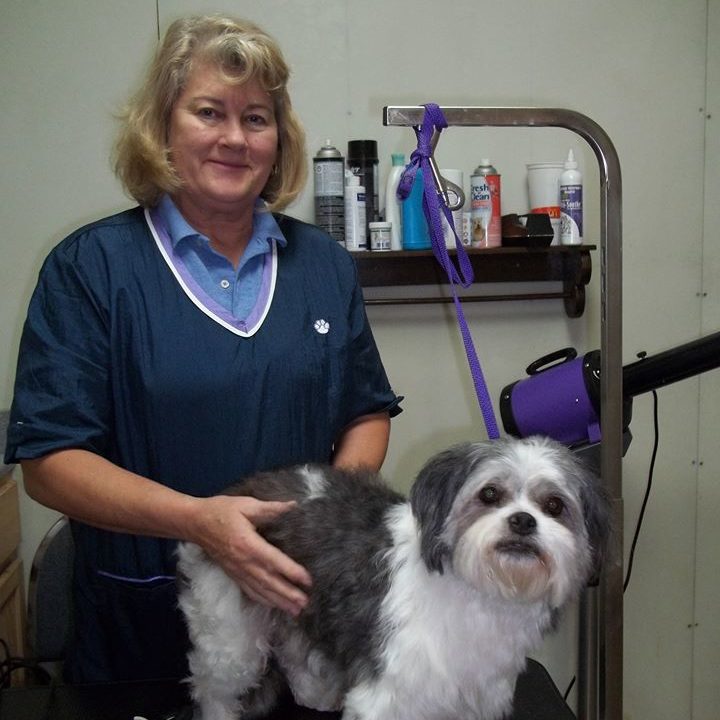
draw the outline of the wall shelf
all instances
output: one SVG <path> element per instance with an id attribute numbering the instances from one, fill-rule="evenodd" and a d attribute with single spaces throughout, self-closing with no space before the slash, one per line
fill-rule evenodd
<path id="1" fill-rule="evenodd" d="M 475 281 L 472 288 L 484 283 L 529 283 L 554 281 L 562 283 L 562 290 L 557 292 L 513 292 L 501 294 L 474 294 L 468 290 L 461 291 L 462 301 L 487 301 L 563 299 L 567 315 L 575 319 L 583 314 L 585 306 L 585 287 L 590 281 L 592 268 L 591 253 L 595 245 L 576 246 L 506 247 L 467 250 L 473 269 Z M 431 250 L 420 251 L 363 252 L 353 253 L 362 286 L 367 288 L 449 284 L 444 272 Z M 452 298 L 446 295 L 427 297 L 412 297 L 401 295 L 397 297 L 371 297 L 366 299 L 367 305 L 452 302 Z M 456 251 L 450 250 L 450 255 L 455 261 Z"/>

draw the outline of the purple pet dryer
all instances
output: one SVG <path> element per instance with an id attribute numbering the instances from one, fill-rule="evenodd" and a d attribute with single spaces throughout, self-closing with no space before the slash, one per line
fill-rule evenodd
<path id="1" fill-rule="evenodd" d="M 525 437 L 536 434 L 545 435 L 571 446 L 596 443 L 601 440 L 600 407 L 600 351 L 594 350 L 578 358 L 575 348 L 565 348 L 540 358 L 527 367 L 528 377 L 506 386 L 502 391 L 499 404 L 504 429 L 510 435 Z M 720 331 L 650 357 L 646 357 L 623 367 L 623 429 L 627 434 L 631 418 L 633 397 L 720 366 Z"/>

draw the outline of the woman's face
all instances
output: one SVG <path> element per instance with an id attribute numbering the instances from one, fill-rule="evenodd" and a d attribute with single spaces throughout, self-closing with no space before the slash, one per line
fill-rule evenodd
<path id="1" fill-rule="evenodd" d="M 268 179 L 277 156 L 278 132 L 271 96 L 254 80 L 241 85 L 230 85 L 223 81 L 214 65 L 202 62 L 191 70 L 185 87 L 172 108 L 168 140 L 173 165 L 184 184 L 174 198 L 180 207 L 191 206 L 195 212 L 233 214 L 251 209 Z"/>

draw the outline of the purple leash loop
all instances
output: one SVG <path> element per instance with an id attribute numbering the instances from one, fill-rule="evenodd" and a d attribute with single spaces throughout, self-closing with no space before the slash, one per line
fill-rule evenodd
<path id="1" fill-rule="evenodd" d="M 443 198 L 443 188 L 436 188 L 433 153 L 440 133 L 448 125 L 444 115 L 435 103 L 424 104 L 425 110 L 422 125 L 415 128 L 417 143 L 398 185 L 397 197 L 404 201 L 410 193 L 418 169 L 422 169 L 423 187 L 423 210 L 428 223 L 433 254 L 445 272 L 448 278 L 473 382 L 489 440 L 500 438 L 492 403 L 481 367 L 456 289 L 457 284 L 467 289 L 474 281 L 472 266 L 455 228 L 452 215 Z M 453 262 L 446 248 L 440 212 L 441 208 L 454 233 L 458 267 Z"/>

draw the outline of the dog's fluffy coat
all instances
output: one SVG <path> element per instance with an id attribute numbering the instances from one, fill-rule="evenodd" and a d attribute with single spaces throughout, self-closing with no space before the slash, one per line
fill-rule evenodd
<path id="1" fill-rule="evenodd" d="M 193 647 L 189 657 L 193 696 L 204 720 L 230 720 L 253 717 L 268 711 L 274 702 L 280 673 L 300 704 L 323 710 L 343 710 L 343 720 L 438 720 L 456 717 L 496 720 L 510 711 L 516 678 L 561 608 L 578 594 L 596 568 L 607 527 L 607 507 L 597 480 L 564 446 L 543 438 L 460 444 L 432 458 L 421 471 L 407 500 L 387 487 L 372 473 L 340 471 L 326 466 L 305 466 L 254 476 L 226 492 L 271 500 L 296 500 L 298 505 L 261 532 L 267 539 L 308 569 L 314 580 L 309 605 L 297 619 L 252 602 L 196 545 L 184 543 L 179 546 L 180 604 L 186 618 Z"/>

